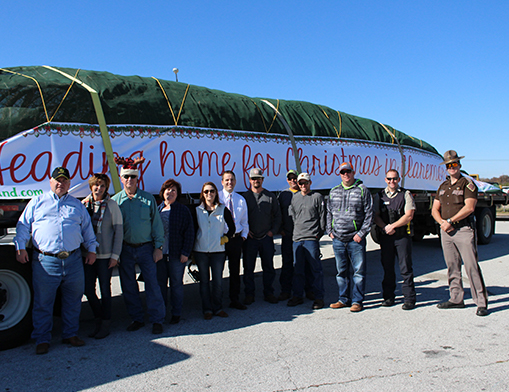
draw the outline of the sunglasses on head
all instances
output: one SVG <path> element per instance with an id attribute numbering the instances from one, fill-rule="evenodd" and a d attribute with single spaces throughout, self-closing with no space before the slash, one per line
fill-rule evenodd
<path id="1" fill-rule="evenodd" d="M 204 194 L 208 194 L 211 193 L 211 194 L 215 193 L 215 190 L 214 189 L 210 189 L 210 190 L 207 189 L 203 191 Z"/>
<path id="2" fill-rule="evenodd" d="M 386 177 L 387 181 L 396 181 L 400 179 L 397 177 Z"/>
<path id="3" fill-rule="evenodd" d="M 446 167 L 447 169 L 452 168 L 456 168 L 460 165 L 459 164 L 458 162 L 454 162 L 446 164 Z"/>
<path id="4" fill-rule="evenodd" d="M 134 179 L 138 177 L 135 175 L 124 175 L 123 178 L 126 179 Z"/>
<path id="5" fill-rule="evenodd" d="M 340 171 L 340 174 L 348 174 L 352 173 L 352 170 L 347 169 L 345 170 Z"/>

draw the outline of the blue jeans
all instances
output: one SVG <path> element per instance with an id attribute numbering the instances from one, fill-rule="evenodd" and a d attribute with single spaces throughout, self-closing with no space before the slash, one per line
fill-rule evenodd
<path id="1" fill-rule="evenodd" d="M 200 278 L 200 291 L 202 302 L 202 307 L 203 313 L 209 313 L 211 312 L 215 314 L 222 310 L 222 298 L 223 294 L 222 283 L 223 279 L 222 278 L 226 255 L 225 252 L 206 253 L 202 252 L 194 252 L 195 257 L 195 261 L 198 267 Z M 210 271 L 212 271 L 212 287 L 210 287 Z"/>
<path id="2" fill-rule="evenodd" d="M 309 274 L 309 269 L 313 278 L 312 285 L 312 289 L 316 300 L 320 299 L 323 300 L 324 296 L 323 274 L 323 270 L 320 258 L 319 240 L 304 240 L 302 241 L 293 242 L 294 262 L 294 269 L 293 286 L 294 296 L 302 298 L 304 295 L 304 291 L 306 279 Z M 305 268 L 307 264 L 309 268 Z"/>
<path id="3" fill-rule="evenodd" d="M 36 344 L 47 343 L 51 342 L 51 332 L 53 325 L 53 310 L 57 288 L 61 287 L 62 301 L 62 338 L 66 339 L 77 335 L 79 327 L 79 320 L 84 290 L 84 274 L 81 253 L 78 249 L 66 259 L 43 255 L 38 252 L 34 251 L 32 264 L 34 297 L 33 312 L 33 327 L 32 338 L 36 340 Z"/>
<path id="4" fill-rule="evenodd" d="M 255 291 L 254 272 L 257 254 L 260 253 L 261 262 L 263 273 L 263 292 L 265 297 L 274 293 L 273 283 L 276 275 L 273 262 L 274 250 L 274 243 L 273 238 L 269 236 L 266 236 L 261 239 L 247 238 L 244 242 L 244 278 L 245 292 L 246 296 L 255 296 Z"/>
<path id="5" fill-rule="evenodd" d="M 140 296 L 138 283 L 136 280 L 136 274 L 135 265 L 138 264 L 140 268 L 144 278 L 147 309 L 151 323 L 163 323 L 165 318 L 165 306 L 157 280 L 157 270 L 156 264 L 153 259 L 153 245 L 149 243 L 136 248 L 124 244 L 123 246 L 120 258 L 119 274 L 123 294 L 128 313 L 133 321 L 144 322 L 144 312 Z"/>
<path id="6" fill-rule="evenodd" d="M 345 304 L 355 303 L 362 304 L 364 299 L 365 289 L 366 267 L 366 241 L 364 237 L 360 243 L 353 241 L 345 242 L 333 237 L 333 248 L 336 260 L 337 274 L 336 278 L 339 290 L 339 301 Z"/>
<path id="7" fill-rule="evenodd" d="M 111 310 L 112 306 L 111 291 L 111 283 L 112 269 L 108 268 L 109 266 L 110 259 L 97 259 L 93 265 L 84 264 L 85 282 L 85 294 L 92 310 L 95 318 L 99 318 L 103 320 L 111 320 Z M 96 292 L 96 280 L 99 279 L 99 284 L 101 295 L 101 300 L 98 299 Z"/>
<path id="8" fill-rule="evenodd" d="M 163 255 L 163 259 L 157 263 L 157 277 L 162 296 L 166 307 L 168 306 L 168 278 L 170 283 L 170 288 L 172 312 L 172 316 L 181 316 L 184 297 L 184 288 L 183 279 L 186 263 L 180 263 L 180 258 L 170 257 L 167 255 Z"/>

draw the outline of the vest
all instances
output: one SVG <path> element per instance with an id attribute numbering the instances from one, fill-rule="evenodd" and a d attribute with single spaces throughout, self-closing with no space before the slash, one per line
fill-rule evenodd
<path id="1" fill-rule="evenodd" d="M 406 190 L 403 188 L 399 188 L 395 197 L 391 198 L 387 196 L 384 189 L 379 192 L 379 199 L 380 203 L 379 207 L 380 215 L 381 219 L 387 224 L 391 224 L 399 220 L 403 216 L 405 215 L 405 194 Z M 405 226 L 396 228 L 394 236 L 396 238 L 400 238 L 406 235 L 410 234 L 410 224 Z"/>

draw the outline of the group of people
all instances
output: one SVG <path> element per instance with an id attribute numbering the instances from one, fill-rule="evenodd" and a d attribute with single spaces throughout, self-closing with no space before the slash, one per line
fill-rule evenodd
<path id="1" fill-rule="evenodd" d="M 400 176 L 396 169 L 389 170 L 385 177 L 386 187 L 373 197 L 361 180 L 356 178 L 352 164 L 346 161 L 340 165 L 341 183 L 330 191 L 327 204 L 321 194 L 311 189 L 312 181 L 309 174 L 290 170 L 286 176 L 289 187 L 277 196 L 263 187 L 264 176 L 261 169 L 254 168 L 249 171 L 250 188 L 242 195 L 235 191 L 236 179 L 234 172 L 226 170 L 222 175 L 220 192 L 213 181 L 202 184 L 198 206 L 193 211 L 177 201 L 182 193 L 181 185 L 173 179 L 166 180 L 160 189 L 161 204 L 157 207 L 155 197 L 138 187 L 140 160 L 119 158 L 115 161 L 122 166 L 120 173 L 123 191 L 109 197 L 110 178 L 100 172 L 88 179 L 91 192 L 82 202 L 69 195 L 70 177 L 67 168 L 59 167 L 52 172 L 50 183 L 51 191 L 31 200 L 19 219 L 15 241 L 18 262 L 29 262 L 26 246 L 31 238 L 33 249 L 33 284 L 34 292 L 33 323 L 37 354 L 47 354 L 51 339 L 53 308 L 58 287 L 62 296 L 62 342 L 80 347 L 86 343 L 77 336 L 82 296 L 86 295 L 95 318 L 95 325 L 89 336 L 100 340 L 110 334 L 112 269 L 117 266 L 124 299 L 131 323 L 126 330 L 135 331 L 145 326 L 145 317 L 136 274 L 136 264 L 140 268 L 145 287 L 147 310 L 154 334 L 162 334 L 168 306 L 168 281 L 171 307 L 170 325 L 178 323 L 181 317 L 184 295 L 183 279 L 186 267 L 192 260 L 198 267 L 203 318 L 229 317 L 223 307 L 223 269 L 228 258 L 230 308 L 244 310 L 255 301 L 255 261 L 260 256 L 263 276 L 263 299 L 272 304 L 287 300 L 288 307 L 304 304 L 304 296 L 313 301 L 312 309 L 324 308 L 324 281 L 319 242 L 324 233 L 331 237 L 337 270 L 338 300 L 329 306 L 334 309 L 349 307 L 352 312 L 362 311 L 365 292 L 366 268 L 366 238 L 373 222 L 378 228 L 384 277 L 382 282 L 383 306 L 395 306 L 396 275 L 394 269 L 397 256 L 402 279 L 403 310 L 415 309 L 416 299 L 411 252 L 411 227 L 415 206 L 411 193 L 399 186 Z M 455 151 L 449 150 L 443 157 L 450 177 L 439 187 L 431 214 L 441 227 L 441 239 L 449 276 L 450 300 L 438 304 L 439 309 L 464 308 L 460 261 L 465 263 L 478 316 L 487 316 L 487 294 L 478 262 L 473 214 L 477 197 L 476 185 L 460 173 L 460 158 Z M 282 235 L 281 249 L 282 259 L 279 296 L 274 295 L 274 234 Z M 241 302 L 241 261 L 243 268 L 244 297 Z M 98 279 L 101 299 L 95 293 Z"/>

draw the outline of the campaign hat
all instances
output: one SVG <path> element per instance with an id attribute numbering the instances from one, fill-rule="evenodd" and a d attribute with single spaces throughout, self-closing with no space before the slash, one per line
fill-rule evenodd
<path id="1" fill-rule="evenodd" d="M 449 150 L 444 153 L 444 161 L 440 164 L 446 165 L 453 162 L 458 162 L 465 157 L 463 156 L 458 156 L 457 152 L 454 150 Z"/>

